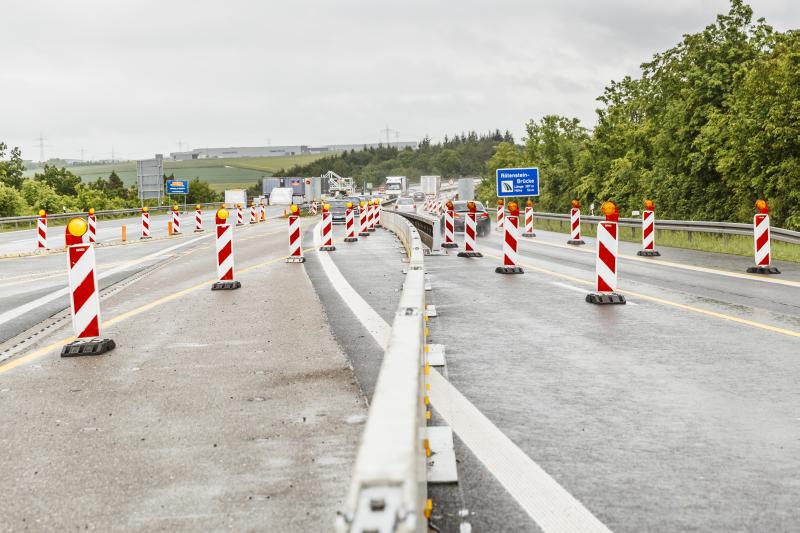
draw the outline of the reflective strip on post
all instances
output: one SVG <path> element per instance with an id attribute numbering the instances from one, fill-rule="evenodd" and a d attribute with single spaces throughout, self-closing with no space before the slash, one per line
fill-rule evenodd
<path id="1" fill-rule="evenodd" d="M 617 222 L 604 221 L 597 224 L 597 232 L 596 278 L 596 292 L 615 292 L 617 285 L 617 267 L 618 245 Z"/>
<path id="2" fill-rule="evenodd" d="M 68 247 L 68 276 L 70 291 L 70 303 L 73 327 L 76 337 L 80 339 L 98 337 L 100 333 L 100 314 L 98 288 L 95 272 L 95 255 L 93 246 L 89 244 L 76 244 Z"/>
<path id="3" fill-rule="evenodd" d="M 654 240 L 655 234 L 654 229 L 655 215 L 653 210 L 645 210 L 642 214 L 642 244 L 643 250 L 647 250 L 651 251 L 654 250 Z"/>
<path id="4" fill-rule="evenodd" d="M 754 234 L 755 264 L 758 266 L 769 266 L 771 262 L 770 243 L 770 222 L 768 214 L 756 214 L 754 217 Z"/>

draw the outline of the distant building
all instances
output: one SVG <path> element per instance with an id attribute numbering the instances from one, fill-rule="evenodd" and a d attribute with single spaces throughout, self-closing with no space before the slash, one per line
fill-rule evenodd
<path id="1" fill-rule="evenodd" d="M 211 159 L 224 158 L 263 157 L 271 157 L 288 156 L 304 154 L 318 154 L 339 152 L 352 150 L 359 151 L 365 148 L 374 148 L 387 145 L 384 143 L 364 143 L 360 144 L 345 144 L 327 145 L 312 147 L 305 145 L 249 147 L 218 147 L 200 148 L 186 151 L 170 152 L 170 159 L 177 160 Z M 407 147 L 416 148 L 419 143 L 408 141 L 388 142 L 389 146 L 403 149 Z"/>

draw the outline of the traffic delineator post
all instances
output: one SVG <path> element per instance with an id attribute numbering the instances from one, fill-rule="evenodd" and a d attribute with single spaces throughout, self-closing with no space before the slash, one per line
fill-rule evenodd
<path id="1" fill-rule="evenodd" d="M 228 223 L 229 213 L 223 205 L 216 213 L 215 218 L 215 248 L 217 264 L 217 274 L 218 280 L 212 284 L 211 290 L 234 290 L 241 287 L 241 283 L 234 278 L 233 226 Z"/>
<path id="2" fill-rule="evenodd" d="M 368 216 L 367 223 L 368 221 L 367 230 L 369 232 L 376 232 L 375 224 L 375 220 L 376 214 L 375 209 L 375 205 L 373 200 L 369 200 L 367 204 L 367 210 Z"/>
<path id="3" fill-rule="evenodd" d="M 94 208 L 89 208 L 87 214 L 87 232 L 88 242 L 92 243 L 96 242 L 97 238 L 97 225 L 95 212 Z"/>
<path id="4" fill-rule="evenodd" d="M 467 204 L 468 211 L 465 215 L 464 249 L 464 250 L 458 253 L 458 257 L 482 257 L 482 254 L 476 250 L 477 218 L 477 207 L 474 201 L 469 201 Z"/>
<path id="5" fill-rule="evenodd" d="M 196 204 L 195 217 L 195 232 L 203 232 L 202 221 L 202 213 L 200 204 Z"/>
<path id="6" fill-rule="evenodd" d="M 771 265 L 770 221 L 768 204 L 765 200 L 759 199 L 756 203 L 756 208 L 760 211 L 754 217 L 754 252 L 755 266 L 747 269 L 747 273 L 766 274 L 780 274 L 780 271 L 775 267 Z"/>
<path id="7" fill-rule="evenodd" d="M 502 266 L 498 266 L 495 270 L 496 273 L 507 274 L 520 274 L 524 273 L 523 269 L 518 265 L 518 241 L 519 237 L 518 232 L 519 209 L 517 203 L 512 201 L 508 205 L 509 214 L 505 218 Z"/>
<path id="8" fill-rule="evenodd" d="M 618 236 L 618 210 L 615 202 L 608 201 L 603 203 L 601 209 L 607 220 L 598 223 L 597 230 L 597 243 L 595 283 L 595 291 L 585 297 L 586 302 L 597 304 L 626 304 L 625 296 L 616 292 L 617 280 Z"/>
<path id="9" fill-rule="evenodd" d="M 257 209 L 256 206 L 255 202 L 251 202 L 250 209 L 250 215 L 249 222 L 250 224 L 254 224 L 258 223 Z"/>
<path id="10" fill-rule="evenodd" d="M 300 216 L 299 208 L 296 204 L 292 204 L 290 208 L 290 213 L 288 217 L 289 225 L 289 255 L 286 259 L 286 263 L 300 263 L 305 262 L 305 257 L 303 256 L 302 247 Z"/>
<path id="11" fill-rule="evenodd" d="M 150 221 L 148 207 L 142 207 L 141 224 L 141 234 L 140 239 L 150 239 Z"/>
<path id="12" fill-rule="evenodd" d="M 260 219 L 262 222 L 266 222 L 266 218 L 265 214 L 266 210 L 263 200 L 260 204 Z"/>
<path id="13" fill-rule="evenodd" d="M 656 250 L 654 245 L 655 239 L 655 222 L 654 201 L 647 199 L 649 200 L 645 200 L 645 208 L 642 214 L 642 250 L 637 252 L 637 256 L 652 257 L 660 256 L 660 253 Z"/>
<path id="14" fill-rule="evenodd" d="M 72 322 L 76 340 L 62 347 L 61 356 L 66 357 L 103 354 L 115 348 L 115 343 L 112 339 L 100 338 L 100 302 L 97 282 L 94 246 L 91 242 L 83 242 L 88 228 L 88 223 L 81 217 L 74 217 L 68 221 L 65 230 L 65 239 L 67 247 L 67 262 Z"/>
<path id="15" fill-rule="evenodd" d="M 333 251 L 336 249 L 332 241 L 332 215 L 329 210 L 331 205 L 324 203 L 322 205 L 322 228 L 321 232 L 322 238 L 322 244 L 319 249 L 322 251 Z"/>
<path id="16" fill-rule="evenodd" d="M 180 223 L 180 215 L 179 206 L 177 205 L 173 205 L 172 212 L 172 225 L 171 234 L 181 234 Z"/>
<path id="17" fill-rule="evenodd" d="M 40 209 L 38 213 L 37 224 L 37 248 L 42 249 L 47 249 L 47 225 L 46 210 Z"/>
<path id="18" fill-rule="evenodd" d="M 126 242 L 127 238 L 127 230 L 126 225 L 122 225 L 121 228 L 121 240 L 122 242 Z"/>
<path id="19" fill-rule="evenodd" d="M 364 237 L 369 236 L 368 228 L 368 224 L 366 206 L 365 202 L 361 201 L 359 205 L 359 231 L 358 236 Z"/>
<path id="20" fill-rule="evenodd" d="M 444 219 L 444 228 L 445 242 L 440 245 L 444 248 L 456 248 L 459 246 L 455 241 L 455 216 L 454 205 L 452 201 L 448 200 L 446 207 Z"/>
<path id="21" fill-rule="evenodd" d="M 311 212 L 312 215 L 315 216 L 318 214 L 318 209 L 316 201 L 312 201 L 310 208 Z"/>
<path id="22" fill-rule="evenodd" d="M 570 238 L 567 242 L 567 244 L 574 245 L 584 245 L 585 243 L 581 237 L 581 221 L 580 204 L 579 200 L 575 199 L 571 201 L 572 207 L 570 211 Z"/>
<path id="23" fill-rule="evenodd" d="M 376 214 L 375 227 L 379 228 L 382 227 L 381 221 L 382 209 L 382 205 L 381 201 L 378 197 L 376 200 L 375 198 L 376 208 Z"/>
<path id="24" fill-rule="evenodd" d="M 354 214 L 354 210 L 352 202 L 347 202 L 346 206 L 345 217 L 345 223 L 346 235 L 343 242 L 357 242 L 358 240 L 355 233 L 356 232 L 355 225 Z"/>
<path id="25" fill-rule="evenodd" d="M 238 203 L 236 207 L 237 207 L 237 219 L 236 226 L 240 226 L 244 225 L 243 216 L 242 204 Z"/>
<path id="26" fill-rule="evenodd" d="M 533 210 L 533 203 L 531 199 L 528 199 L 525 209 L 524 216 L 525 229 L 521 236 L 525 237 L 535 237 L 534 229 Z"/>
<path id="27" fill-rule="evenodd" d="M 502 198 L 497 199 L 496 214 L 497 219 L 496 226 L 497 231 L 503 231 L 505 210 L 504 201 Z"/>

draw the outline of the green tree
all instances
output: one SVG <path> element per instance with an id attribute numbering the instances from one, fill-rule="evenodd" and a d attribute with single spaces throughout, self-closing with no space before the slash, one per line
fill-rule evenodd
<path id="1" fill-rule="evenodd" d="M 21 188 L 21 192 L 28 205 L 30 205 L 34 212 L 43 209 L 49 213 L 63 212 L 65 208 L 70 211 L 73 201 L 71 198 L 60 195 L 50 186 L 46 183 L 40 180 L 25 179 Z"/>
<path id="2" fill-rule="evenodd" d="M 35 173 L 34 180 L 42 182 L 54 189 L 56 193 L 63 195 L 67 195 L 74 196 L 77 192 L 77 186 L 82 181 L 80 177 L 63 168 L 59 168 L 49 165 L 45 165 L 42 173 Z"/>
<path id="3" fill-rule="evenodd" d="M 0 182 L 0 216 L 4 217 L 13 216 L 20 216 L 26 214 L 30 211 L 30 207 L 21 192 L 15 188 Z"/>
<path id="4" fill-rule="evenodd" d="M 0 142 L 0 182 L 11 187 L 18 189 L 21 187 L 25 168 L 20 149 L 16 147 L 11 150 L 9 155 L 9 159 L 5 161 L 7 146 L 4 142 Z"/>
<path id="5" fill-rule="evenodd" d="M 187 203 L 206 203 L 220 201 L 221 199 L 221 195 L 212 189 L 207 182 L 202 181 L 197 177 L 189 182 L 188 187 Z"/>

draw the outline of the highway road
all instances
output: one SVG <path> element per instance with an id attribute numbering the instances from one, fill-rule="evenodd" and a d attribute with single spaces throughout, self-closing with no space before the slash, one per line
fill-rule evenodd
<path id="1" fill-rule="evenodd" d="M 391 232 L 380 230 L 356 243 L 341 243 L 344 227 L 334 226 L 337 250 L 328 254 L 340 279 L 309 249 L 305 265 L 283 263 L 288 245 L 284 220 L 238 229 L 234 242 L 243 289 L 226 293 L 207 290 L 213 275 L 212 239 L 192 236 L 97 249 L 107 333 L 117 341 L 118 349 L 99 358 L 59 359 L 57 349 L 70 332 L 63 298 L 27 310 L 26 306 L 64 286 L 63 254 L 0 260 L 0 313 L 23 308 L 0 325 L 0 444 L 3 448 L 2 514 L 8 531 L 84 528 L 103 530 L 329 530 L 344 495 L 384 348 L 372 332 L 389 326 L 396 311 L 404 278 L 405 252 Z M 439 315 L 429 320 L 430 341 L 446 345 L 446 365 L 431 371 L 432 424 L 453 427 L 459 483 L 431 484 L 432 523 L 443 531 L 563 531 L 552 526 L 553 500 L 564 504 L 557 512 L 592 518 L 611 531 L 792 531 L 800 527 L 800 398 L 795 392 L 800 378 L 800 265 L 780 263 L 783 275 L 761 278 L 745 274 L 748 258 L 659 247 L 662 258 L 637 258 L 634 244 L 621 243 L 620 288 L 630 302 L 624 306 L 594 306 L 583 302 L 594 276 L 594 241 L 579 249 L 565 245 L 566 235 L 539 231 L 535 238 L 521 240 L 520 259 L 526 273 L 509 277 L 494 273 L 502 251 L 499 231 L 477 241 L 484 258 L 458 258 L 454 252 L 424 258 L 432 290 L 426 294 Z M 304 248 L 310 248 L 317 219 L 304 219 Z M 342 298 L 342 282 L 355 289 L 354 297 Z"/>

